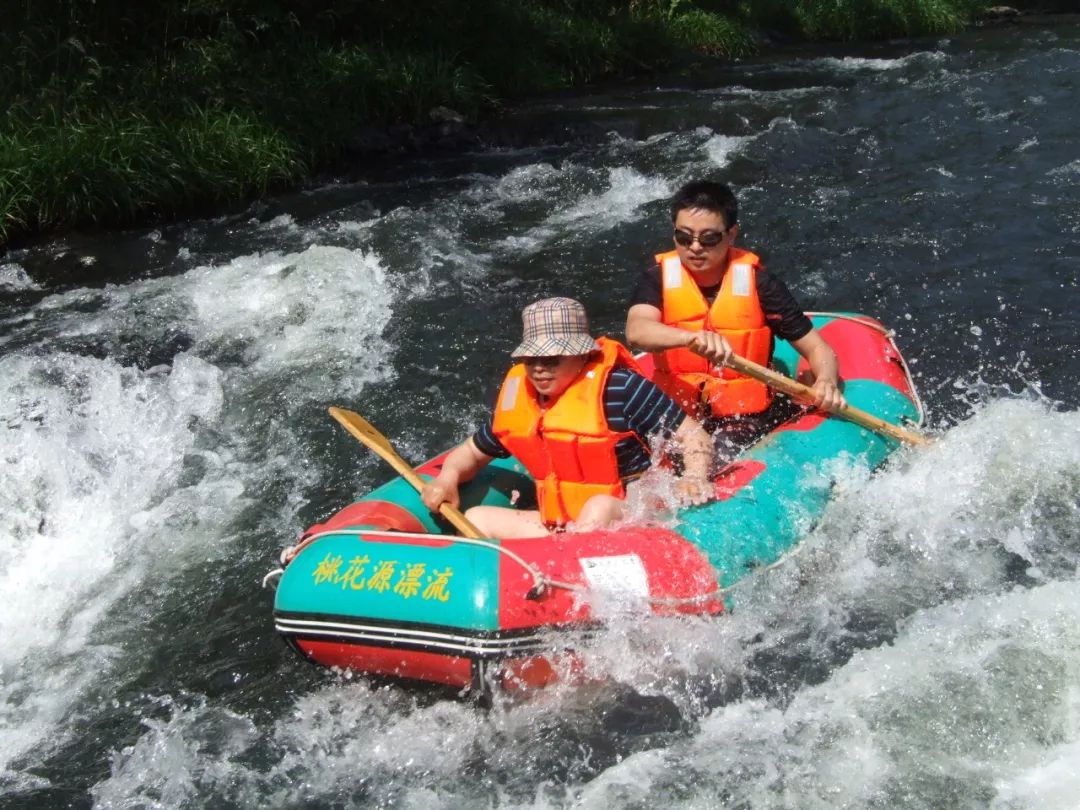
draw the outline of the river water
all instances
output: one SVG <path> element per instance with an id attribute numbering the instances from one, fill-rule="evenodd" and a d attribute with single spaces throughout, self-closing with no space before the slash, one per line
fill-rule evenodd
<path id="1" fill-rule="evenodd" d="M 341 183 L 276 200 L 242 216 L 121 233 L 68 236 L 0 258 L 0 803 L 8 807 L 412 807 L 1075 808 L 1080 794 L 1080 442 L 1078 324 L 1080 313 L 1080 24 L 1057 22 L 842 52 L 809 52 L 543 102 L 513 112 L 520 126 L 549 132 L 542 145 L 389 163 L 360 183 Z M 680 183 L 701 175 L 729 180 L 742 198 L 742 244 L 760 252 L 809 309 L 867 311 L 894 327 L 926 401 L 934 445 L 901 453 L 873 477 L 855 464 L 840 477 L 835 502 L 792 558 L 741 583 L 724 620 L 617 623 L 585 651 L 595 682 L 485 709 L 441 694 L 322 671 L 302 663 L 275 638 L 262 576 L 299 531 L 388 477 L 389 470 L 326 417 L 332 403 L 358 409 L 417 462 L 473 429 L 518 337 L 518 308 L 541 295 L 570 294 L 585 300 L 598 331 L 619 335 L 634 275 L 671 238 L 664 201 Z"/>

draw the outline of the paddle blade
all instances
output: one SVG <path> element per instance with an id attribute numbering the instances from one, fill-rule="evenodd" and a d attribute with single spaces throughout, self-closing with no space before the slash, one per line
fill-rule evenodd
<path id="1" fill-rule="evenodd" d="M 331 406 L 329 410 L 330 415 L 359 440 L 380 455 L 385 458 L 389 455 L 397 456 L 398 455 L 387 438 L 356 412 Z"/>
<path id="2" fill-rule="evenodd" d="M 423 492 L 424 482 L 416 473 L 412 466 L 399 455 L 387 438 L 356 412 L 331 406 L 328 413 L 351 434 L 386 461 L 418 492 Z M 439 513 L 449 520 L 466 538 L 483 538 L 482 534 L 459 510 L 448 503 L 442 503 L 439 508 Z"/>

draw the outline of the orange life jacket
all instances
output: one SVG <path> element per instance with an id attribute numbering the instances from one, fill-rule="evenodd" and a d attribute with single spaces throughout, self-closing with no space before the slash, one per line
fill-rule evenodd
<path id="1" fill-rule="evenodd" d="M 508 373 L 501 387 L 493 419 L 493 432 L 507 450 L 524 465 L 535 480 L 541 518 L 548 526 L 559 526 L 577 518 L 585 503 L 594 495 L 605 494 L 621 498 L 626 494 L 619 472 L 614 448 L 620 439 L 638 436 L 632 431 L 612 431 L 604 415 L 603 391 L 611 371 L 618 365 L 642 373 L 628 350 L 616 341 L 600 338 L 601 351 L 589 358 L 577 379 L 554 400 L 541 405 L 522 363 L 515 364 Z"/>
<path id="2" fill-rule="evenodd" d="M 717 332 L 727 339 L 735 353 L 755 363 L 767 366 L 771 358 L 773 339 L 757 294 L 756 273 L 760 265 L 760 257 L 750 252 L 732 247 L 718 294 L 710 307 L 696 282 L 684 267 L 675 251 L 656 255 L 662 274 L 662 320 L 664 324 L 694 331 L 705 330 Z M 656 384 L 693 416 L 725 416 L 761 412 L 771 403 L 771 390 L 764 384 L 727 368 L 717 369 L 709 361 L 685 348 L 676 348 L 654 354 Z"/>

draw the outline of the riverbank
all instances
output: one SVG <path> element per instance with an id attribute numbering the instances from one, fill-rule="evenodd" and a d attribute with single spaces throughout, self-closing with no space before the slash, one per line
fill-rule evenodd
<path id="1" fill-rule="evenodd" d="M 474 122 L 489 120 L 507 103 L 529 96 L 667 68 L 693 58 L 733 59 L 794 42 L 870 40 L 951 32 L 971 23 L 985 11 L 983 0 L 760 0 L 738 4 L 717 0 L 626 0 L 507 3 L 496 0 L 423 0 L 403 10 L 371 0 L 308 3 L 301 12 L 279 0 L 235 4 L 166 2 L 132 10 L 128 4 L 103 0 L 89 6 L 70 0 L 50 0 L 21 7 L 0 36 L 0 94 L 6 110 L 0 117 L 0 246 L 56 229 L 145 223 L 228 209 L 281 190 L 303 185 L 319 174 L 358 158 L 435 148 L 460 148 L 478 137 Z"/>

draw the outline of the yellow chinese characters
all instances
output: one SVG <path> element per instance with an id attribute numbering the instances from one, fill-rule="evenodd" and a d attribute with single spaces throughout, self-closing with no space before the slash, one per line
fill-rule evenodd
<path id="1" fill-rule="evenodd" d="M 343 556 L 328 553 L 317 565 L 312 573 L 314 585 L 338 585 L 341 589 L 360 590 L 397 596 L 406 600 L 418 595 L 422 600 L 436 600 L 445 603 L 450 597 L 449 585 L 453 572 L 449 566 L 441 570 L 435 569 L 425 575 L 427 563 L 402 563 L 400 567 L 397 560 L 380 560 L 373 563 L 367 555 L 353 557 L 342 572 Z M 394 582 L 395 571 L 398 577 Z"/>
<path id="2" fill-rule="evenodd" d="M 368 581 L 368 588 L 381 593 L 386 591 L 390 587 L 390 583 L 397 561 L 391 560 L 389 561 L 381 561 L 376 564 L 375 572 Z"/>
<path id="3" fill-rule="evenodd" d="M 333 557 L 328 553 L 325 558 L 320 562 L 313 573 L 314 581 L 316 585 L 331 581 L 337 582 L 338 570 L 343 560 L 342 556 L 338 555 Z"/>
<path id="4" fill-rule="evenodd" d="M 442 602 L 446 602 L 449 598 L 449 593 L 447 586 L 452 575 L 452 570 L 448 567 L 442 571 L 434 570 L 432 575 L 429 576 L 428 583 L 422 594 L 422 599 L 436 599 Z"/>
<path id="5" fill-rule="evenodd" d="M 401 574 L 397 582 L 394 587 L 394 593 L 398 594 L 407 599 L 417 594 L 420 589 L 420 579 L 426 566 L 426 563 L 417 563 L 408 566 Z"/>
<path id="6" fill-rule="evenodd" d="M 344 558 L 340 555 L 332 556 L 328 554 L 318 565 L 313 573 L 314 583 L 317 585 L 327 583 L 338 585 L 343 589 L 348 588 L 355 590 L 362 590 L 366 586 L 363 578 L 369 558 L 365 555 L 352 558 L 349 563 L 349 567 L 342 573 L 338 573 Z"/>

